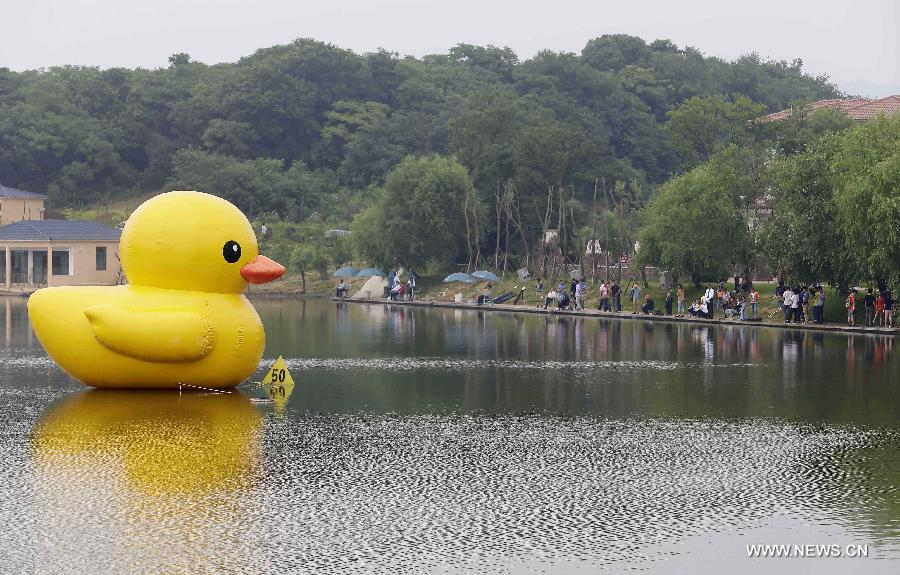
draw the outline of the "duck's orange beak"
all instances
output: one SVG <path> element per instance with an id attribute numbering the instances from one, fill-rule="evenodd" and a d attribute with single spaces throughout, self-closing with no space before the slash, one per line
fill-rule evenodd
<path id="1" fill-rule="evenodd" d="M 255 260 L 243 266 L 240 271 L 241 275 L 250 283 L 255 284 L 260 284 L 269 282 L 279 278 L 285 273 L 285 268 L 276 262 L 265 256 L 259 255 Z"/>

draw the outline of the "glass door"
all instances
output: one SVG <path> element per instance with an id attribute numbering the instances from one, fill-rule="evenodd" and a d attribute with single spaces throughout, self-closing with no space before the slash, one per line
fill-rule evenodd
<path id="1" fill-rule="evenodd" d="M 31 283 L 37 285 L 43 285 L 47 284 L 48 258 L 47 250 L 32 251 L 33 266 L 32 267 L 32 279 Z"/>
<path id="2" fill-rule="evenodd" d="M 11 250 L 11 272 L 12 276 L 11 280 L 13 284 L 24 284 L 28 283 L 28 254 L 29 254 L 28 250 Z"/>

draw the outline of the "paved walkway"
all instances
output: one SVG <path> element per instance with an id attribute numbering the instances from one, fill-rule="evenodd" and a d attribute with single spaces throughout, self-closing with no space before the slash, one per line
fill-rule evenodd
<path id="1" fill-rule="evenodd" d="M 500 304 L 492 304 L 480 305 L 465 303 L 426 301 L 397 301 L 387 302 L 382 298 L 364 299 L 346 300 L 355 303 L 418 307 L 434 307 L 520 313 L 560 315 L 582 317 L 600 317 L 621 320 L 720 325 L 739 325 L 753 327 L 760 327 L 842 333 L 896 335 L 899 328 L 877 327 L 853 327 L 837 324 L 786 324 L 779 322 L 748 321 L 686 317 L 682 318 L 662 315 L 633 314 L 629 312 L 604 312 L 594 309 L 587 309 L 583 311 L 546 309 L 527 304 L 520 305 Z"/>

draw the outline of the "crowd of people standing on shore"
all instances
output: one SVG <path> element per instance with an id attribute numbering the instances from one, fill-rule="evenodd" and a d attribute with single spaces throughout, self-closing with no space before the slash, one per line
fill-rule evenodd
<path id="1" fill-rule="evenodd" d="M 599 299 L 597 309 L 602 312 L 622 313 L 624 297 L 631 314 L 638 314 L 716 319 L 718 313 L 721 320 L 762 321 L 760 314 L 761 295 L 744 277 L 735 277 L 733 291 L 722 281 L 715 287 L 709 283 L 698 298 L 687 304 L 684 287 L 678 282 L 665 292 L 662 309 L 657 308 L 655 300 L 638 281 L 630 281 L 623 286 L 617 281 L 601 281 L 598 290 Z M 781 281 L 776 288 L 774 297 L 778 305 L 769 317 L 781 312 L 785 324 L 825 323 L 826 289 L 820 285 L 802 285 L 791 287 Z M 877 290 L 853 288 L 845 301 L 848 326 L 856 326 L 857 305 L 864 309 L 865 327 L 894 327 L 893 307 L 894 301 L 892 291 L 885 288 Z M 585 310 L 588 288 L 584 279 L 573 278 L 569 284 L 561 281 L 545 290 L 543 279 L 539 277 L 534 284 L 538 308 L 562 310 Z M 388 278 L 388 301 L 414 301 L 416 276 L 409 272 L 407 281 L 400 281 L 401 273 L 391 272 Z M 491 283 L 478 298 L 477 304 L 494 303 Z M 337 297 L 347 297 L 350 285 L 342 280 L 337 288 Z M 526 286 L 522 285 L 515 300 L 516 305 L 525 299 Z M 462 302 L 461 294 L 457 294 L 456 302 Z"/>
<path id="2" fill-rule="evenodd" d="M 663 315 L 678 317 L 684 317 L 686 313 L 694 317 L 711 319 L 715 318 L 716 311 L 722 311 L 722 319 L 759 319 L 758 309 L 760 293 L 745 283 L 738 283 L 734 291 L 725 290 L 724 284 L 720 284 L 718 289 L 708 286 L 703 295 L 686 307 L 684 286 L 678 284 L 666 292 L 662 310 L 658 309 L 655 302 L 650 294 L 645 294 L 640 282 L 633 282 L 623 290 L 618 281 L 602 281 L 599 287 L 599 298 L 598 311 L 614 313 L 621 313 L 623 294 L 627 299 L 632 314 Z M 534 286 L 539 308 L 548 309 L 553 308 L 563 310 L 584 310 L 587 287 L 583 279 L 572 279 L 570 287 L 561 282 L 545 292 L 542 278 L 538 278 Z"/>
<path id="3" fill-rule="evenodd" d="M 416 286 L 415 275 L 411 272 L 408 273 L 408 278 L 405 282 L 401 280 L 402 270 L 395 272 L 391 270 L 388 275 L 388 297 L 389 301 L 414 301 Z"/>
<path id="4" fill-rule="evenodd" d="M 893 327 L 894 323 L 893 312 L 893 298 L 892 291 L 887 289 L 879 290 L 876 296 L 872 288 L 867 288 L 863 301 L 865 313 L 865 327 Z M 845 306 L 847 310 L 847 321 L 849 326 L 856 325 L 855 318 L 858 296 L 858 289 L 854 288 L 845 300 Z"/>
<path id="5" fill-rule="evenodd" d="M 738 319 L 744 321 L 762 321 L 759 311 L 762 295 L 742 277 L 736 277 L 733 291 L 729 290 L 723 281 L 716 287 L 707 285 L 701 296 L 686 306 L 685 290 L 681 283 L 666 291 L 662 310 L 656 308 L 656 304 L 650 294 L 642 295 L 644 291 L 640 283 L 633 282 L 623 290 L 618 281 L 600 283 L 598 311 L 621 313 L 623 294 L 630 304 L 631 313 L 683 317 L 687 314 L 696 318 L 715 319 L 720 312 L 722 319 Z M 786 324 L 824 323 L 824 313 L 827 296 L 824 286 L 818 285 L 788 287 L 782 281 L 774 292 Z M 866 289 L 863 297 L 855 287 L 845 301 L 848 325 L 856 326 L 855 315 L 860 298 L 865 310 L 865 327 L 894 327 L 893 307 L 894 301 L 891 290 L 885 289 L 876 292 L 871 288 Z M 538 277 L 535 287 L 539 307 L 566 310 L 584 310 L 587 287 L 583 279 L 573 279 L 568 287 L 562 282 L 544 292 L 543 280 Z"/>
<path id="6" fill-rule="evenodd" d="M 785 323 L 806 323 L 810 321 L 819 324 L 824 323 L 824 309 L 826 298 L 824 287 L 820 286 L 798 286 L 792 289 L 780 282 L 775 292 L 775 298 L 780 301 Z M 812 308 L 812 314 L 809 313 Z"/>

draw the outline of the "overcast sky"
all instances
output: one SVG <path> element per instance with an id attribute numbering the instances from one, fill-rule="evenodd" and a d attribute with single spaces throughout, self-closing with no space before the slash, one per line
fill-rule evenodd
<path id="1" fill-rule="evenodd" d="M 900 0 L 755 0 L 748 2 L 701 0 L 610 1 L 598 0 L 519 0 L 515 1 L 467 0 L 316 0 L 0 0 L 0 66 L 20 70 L 66 64 L 155 68 L 166 66 L 169 54 L 184 52 L 206 63 L 233 61 L 259 48 L 286 43 L 298 37 L 310 37 L 360 52 L 384 48 L 405 55 L 443 53 L 456 43 L 489 44 L 512 47 L 523 61 L 542 49 L 579 52 L 588 39 L 607 33 L 631 33 L 649 41 L 666 37 L 680 46 L 693 45 L 706 54 L 731 59 L 752 51 L 774 59 L 802 58 L 809 73 L 826 73 L 845 91 L 873 96 L 900 94 Z"/>

